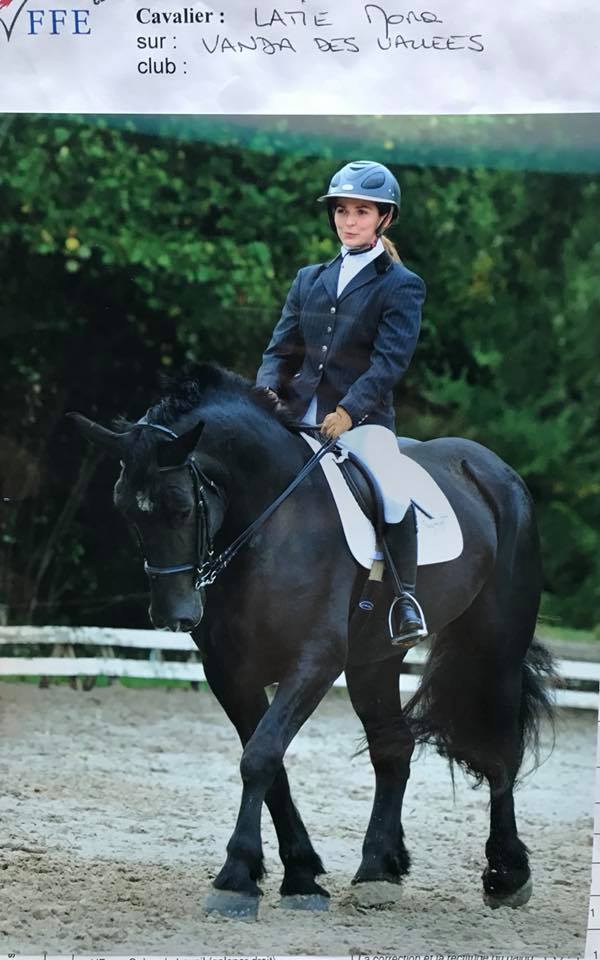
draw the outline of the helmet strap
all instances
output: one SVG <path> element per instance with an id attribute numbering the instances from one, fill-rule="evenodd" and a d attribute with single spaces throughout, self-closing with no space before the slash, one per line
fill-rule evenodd
<path id="1" fill-rule="evenodd" d="M 382 235 L 383 231 L 391 222 L 390 215 L 390 211 L 387 211 L 382 217 L 376 229 L 376 237 L 378 238 Z"/>
<path id="2" fill-rule="evenodd" d="M 379 238 L 379 234 L 376 234 L 372 242 L 365 244 L 356 247 L 348 248 L 348 255 L 354 255 L 366 252 L 374 248 L 378 242 Z"/>

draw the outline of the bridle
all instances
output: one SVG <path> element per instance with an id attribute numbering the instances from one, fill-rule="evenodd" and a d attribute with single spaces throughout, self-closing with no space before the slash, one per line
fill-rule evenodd
<path id="1" fill-rule="evenodd" d="M 183 463 L 172 466 L 158 467 L 158 473 L 164 473 L 189 468 L 193 483 L 196 518 L 196 531 L 195 562 L 191 563 L 176 564 L 169 566 L 157 566 L 144 559 L 144 569 L 150 580 L 155 580 L 159 577 L 189 572 L 194 573 L 194 589 L 199 590 L 206 585 L 204 581 L 204 571 L 211 561 L 214 554 L 214 547 L 210 527 L 206 487 L 211 488 L 217 496 L 222 497 L 221 492 L 216 484 L 200 470 L 193 454 L 190 454 Z M 178 435 L 169 428 L 143 420 L 137 422 L 142 426 L 161 431 L 178 440 Z M 139 529 L 135 527 L 137 536 L 143 553 L 143 544 Z"/>
<path id="2" fill-rule="evenodd" d="M 189 467 L 192 475 L 196 500 L 197 529 L 196 538 L 196 563 L 160 567 L 150 564 L 144 559 L 144 569 L 151 580 L 163 576 L 187 572 L 195 572 L 194 589 L 199 590 L 213 584 L 217 577 L 228 565 L 238 552 L 316 466 L 324 456 L 336 445 L 337 439 L 330 439 L 323 443 L 319 450 L 314 453 L 294 479 L 278 497 L 230 544 L 216 558 L 210 532 L 208 517 L 208 507 L 204 485 L 209 486 L 221 499 L 223 495 L 216 484 L 200 471 L 192 453 L 182 464 L 171 467 L 158 468 L 160 473 Z M 144 418 L 138 421 L 138 425 L 158 430 L 167 434 L 177 440 L 179 435 L 169 428 L 149 422 Z M 139 532 L 136 527 L 136 531 L 143 553 L 143 546 Z M 303 428 L 313 429 L 312 425 L 298 424 Z M 205 553 L 208 559 L 203 560 Z"/>

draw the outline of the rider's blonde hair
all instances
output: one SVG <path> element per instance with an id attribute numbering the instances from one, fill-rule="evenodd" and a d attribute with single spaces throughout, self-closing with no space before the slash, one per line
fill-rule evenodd
<path id="1" fill-rule="evenodd" d="M 392 259 L 398 262 L 402 262 L 395 245 L 389 238 L 382 234 L 381 237 L 382 242 L 386 251 Z"/>

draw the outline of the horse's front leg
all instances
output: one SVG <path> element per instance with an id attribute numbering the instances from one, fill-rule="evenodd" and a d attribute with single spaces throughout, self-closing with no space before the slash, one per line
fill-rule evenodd
<path id="1" fill-rule="evenodd" d="M 326 891 L 315 882 L 315 877 L 323 873 L 324 869 L 320 858 L 314 849 L 302 819 L 292 800 L 286 771 L 282 763 L 264 799 L 271 815 L 279 843 L 279 852 L 284 868 L 284 877 L 280 889 L 282 896 L 290 898 L 297 896 L 316 895 L 327 896 Z M 243 683 L 237 683 L 238 673 L 232 676 L 221 656 L 216 656 L 213 652 L 204 656 L 204 669 L 212 690 L 235 727 L 244 748 L 269 707 L 269 701 L 263 686 L 251 684 L 247 673 Z M 265 871 L 261 862 L 259 871 L 254 870 L 258 881 Z M 251 897 L 256 897 L 256 892 L 254 888 L 248 892 Z M 290 899 L 285 901 L 288 905 L 294 905 Z M 236 910 L 235 899 L 231 907 Z M 247 903 L 248 908 L 252 908 L 252 903 Z"/>
<path id="2" fill-rule="evenodd" d="M 362 861 L 352 883 L 380 881 L 399 883 L 410 868 L 410 858 L 405 846 L 402 822 L 402 804 L 410 770 L 410 761 L 414 747 L 414 739 L 403 717 L 399 691 L 399 661 L 387 661 L 380 663 L 346 669 L 348 689 L 353 706 L 365 729 L 371 759 L 375 774 L 375 794 L 372 812 L 363 845 Z"/>
<path id="3" fill-rule="evenodd" d="M 282 905 L 301 908 L 308 903 L 303 897 L 329 897 L 327 891 L 317 883 L 315 878 L 325 872 L 321 859 L 314 849 L 305 826 L 292 800 L 286 771 L 283 763 L 266 795 L 265 800 L 273 821 L 278 839 L 280 857 L 284 867 L 284 876 L 280 888 L 280 892 L 283 898 Z M 318 901 L 315 899 L 313 906 L 318 909 Z"/>
<path id="4" fill-rule="evenodd" d="M 283 758 L 290 742 L 321 700 L 343 668 L 345 653 L 345 638 L 326 629 L 320 632 L 318 642 L 302 641 L 302 653 L 280 683 L 272 702 L 245 746 L 240 765 L 243 788 L 240 808 L 235 829 L 227 846 L 227 858 L 213 885 L 220 891 L 244 895 L 245 899 L 253 898 L 257 905 L 260 892 L 257 882 L 263 874 L 261 831 L 261 809 L 270 790 L 272 800 L 282 788 L 281 774 Z M 284 880 L 283 893 L 306 892 L 318 897 L 327 897 L 326 892 L 311 880 L 310 873 L 315 864 L 305 863 L 303 869 L 297 862 L 289 865 L 287 885 Z M 230 913 L 227 898 L 214 896 L 208 908 Z M 305 891 L 301 888 L 308 883 L 310 888 Z M 307 906 L 318 907 L 317 901 Z"/>

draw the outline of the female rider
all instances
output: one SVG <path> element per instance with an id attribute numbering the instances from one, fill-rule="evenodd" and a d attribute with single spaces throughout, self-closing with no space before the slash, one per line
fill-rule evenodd
<path id="1" fill-rule="evenodd" d="M 413 505 L 400 498 L 398 479 L 402 470 L 402 456 L 397 448 L 392 390 L 408 368 L 418 339 L 425 286 L 421 278 L 403 266 L 394 247 L 382 234 L 399 214 L 400 190 L 397 180 L 384 165 L 360 160 L 347 164 L 333 176 L 327 193 L 318 200 L 326 202 L 330 225 L 342 244 L 340 252 L 330 263 L 303 267 L 295 278 L 257 374 L 256 383 L 283 400 L 298 419 L 318 426 L 327 438 L 338 437 L 340 446 L 351 450 L 367 464 L 378 479 L 384 501 L 385 537 L 397 564 L 404 591 L 395 607 L 401 619 L 394 631 L 394 644 L 427 634 L 421 610 L 414 598 L 417 567 L 416 523 Z"/>

